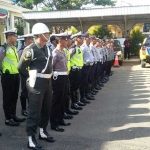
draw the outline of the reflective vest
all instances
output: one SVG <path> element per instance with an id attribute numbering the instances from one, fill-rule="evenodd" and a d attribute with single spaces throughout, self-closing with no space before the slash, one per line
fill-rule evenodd
<path id="1" fill-rule="evenodd" d="M 71 67 L 73 66 L 77 66 L 82 67 L 84 63 L 83 58 L 83 54 L 82 50 L 78 47 L 76 47 L 75 54 L 71 57 L 70 61 Z"/>
<path id="2" fill-rule="evenodd" d="M 64 50 L 67 57 L 67 66 L 69 72 L 71 70 L 70 61 L 70 54 L 68 49 L 67 51 L 66 47 Z"/>
<path id="3" fill-rule="evenodd" d="M 2 72 L 5 73 L 7 69 L 9 72 L 9 74 L 18 74 L 19 73 L 17 67 L 18 67 L 18 63 L 19 59 L 18 54 L 16 50 L 16 48 L 15 46 L 12 50 L 12 48 L 8 46 L 6 49 L 6 53 L 4 58 L 2 62 Z"/>

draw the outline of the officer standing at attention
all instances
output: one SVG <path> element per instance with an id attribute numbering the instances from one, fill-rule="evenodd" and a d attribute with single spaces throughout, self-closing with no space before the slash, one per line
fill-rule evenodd
<path id="1" fill-rule="evenodd" d="M 83 108 L 79 106 L 83 106 L 87 105 L 78 100 L 78 92 L 80 84 L 81 77 L 81 73 L 84 61 L 83 63 L 83 55 L 82 51 L 80 47 L 83 43 L 83 39 L 82 34 L 83 33 L 79 32 L 76 34 L 72 35 L 73 40 L 74 38 L 75 44 L 70 50 L 71 59 L 70 60 L 71 67 L 70 76 L 69 75 L 70 79 L 70 81 L 71 87 L 70 85 L 71 97 L 72 102 L 71 107 L 73 109 L 80 110 Z"/>
<path id="2" fill-rule="evenodd" d="M 46 130 L 46 128 L 48 124 L 50 115 L 52 95 L 51 81 L 52 65 L 52 56 L 49 49 L 46 45 L 47 42 L 50 36 L 50 32 L 48 28 L 45 24 L 41 23 L 36 23 L 32 28 L 32 33 L 35 37 L 35 42 L 32 44 L 26 47 L 21 57 L 18 68 L 21 75 L 29 79 L 26 81 L 28 91 L 29 103 L 28 112 L 29 110 L 29 112 L 26 124 L 26 129 L 28 137 L 28 148 L 35 150 L 43 150 L 43 147 L 38 144 L 35 137 L 37 128 L 39 125 L 40 130 L 39 134 L 39 138 L 40 140 L 44 140 L 48 142 L 54 142 L 54 139 L 50 136 Z M 29 72 L 27 69 L 25 69 L 29 67 L 30 68 Z"/>
<path id="3" fill-rule="evenodd" d="M 17 51 L 15 46 L 13 45 L 16 43 L 17 39 L 17 35 L 16 34 L 17 30 L 15 27 L 14 29 L 3 32 L 6 36 L 7 43 L 0 47 L 0 69 L 2 73 L 1 81 L 2 85 L 3 95 L 3 106 L 5 117 L 5 125 L 12 126 L 17 126 L 21 125 L 18 123 L 21 122 L 25 121 L 25 118 L 18 118 L 16 115 L 16 109 L 18 96 L 20 80 L 19 79 L 19 73 L 17 68 L 18 66 L 19 59 Z"/>
<path id="4" fill-rule="evenodd" d="M 67 59 L 64 49 L 65 48 L 67 47 L 67 39 L 68 33 L 66 32 L 58 34 L 55 34 L 55 35 L 58 39 L 58 43 L 56 49 L 53 50 L 53 67 L 52 86 L 53 91 L 52 100 L 52 107 L 50 121 L 51 125 L 51 129 L 60 132 L 64 132 L 64 129 L 63 129 L 59 127 L 60 125 L 64 126 L 68 126 L 71 124 L 69 123 L 65 123 L 64 119 L 64 115 L 66 103 L 67 89 L 68 76 Z"/>
<path id="5" fill-rule="evenodd" d="M 80 112 L 76 111 L 72 111 L 70 108 L 71 93 L 70 92 L 70 81 L 68 77 L 67 86 L 67 90 L 66 103 L 65 114 L 64 119 L 71 119 L 74 117 L 71 115 L 76 115 Z M 67 42 L 67 46 L 64 50 L 66 54 L 67 58 L 68 63 L 67 61 L 68 73 L 70 74 L 71 67 L 70 60 L 70 54 L 69 50 L 72 44 L 72 38 L 71 40 L 72 31 L 68 31 Z"/>
<path id="6" fill-rule="evenodd" d="M 90 69 L 93 64 L 93 55 L 90 49 L 90 41 L 91 41 L 89 37 L 89 35 L 90 34 L 86 33 L 82 35 L 84 38 L 84 42 L 82 46 L 81 47 L 83 53 L 83 57 L 84 65 L 82 69 L 81 76 L 80 91 L 80 98 L 81 96 L 80 101 L 83 103 L 90 103 L 90 101 L 85 98 L 85 92 L 86 88 L 88 85 L 88 79 L 90 71 Z"/>
<path id="7" fill-rule="evenodd" d="M 28 101 L 28 94 L 26 86 L 26 82 L 27 78 L 23 76 L 19 77 L 21 78 L 21 91 L 22 89 L 21 93 L 20 98 L 22 110 L 21 113 L 23 116 L 28 116 L 28 112 L 26 108 L 26 101 Z M 25 49 L 25 47 L 31 45 L 29 44 L 33 43 L 33 35 L 31 34 L 25 34 L 27 35 L 23 35 L 22 38 L 24 38 L 25 43 L 24 47 L 21 48 L 18 52 L 19 58 L 20 59 L 24 49 Z"/>

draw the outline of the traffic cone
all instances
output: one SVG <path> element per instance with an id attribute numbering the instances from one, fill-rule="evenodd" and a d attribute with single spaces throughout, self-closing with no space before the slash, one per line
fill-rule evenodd
<path id="1" fill-rule="evenodd" d="M 113 67 L 120 67 L 118 59 L 118 55 L 116 54 L 114 63 Z"/>

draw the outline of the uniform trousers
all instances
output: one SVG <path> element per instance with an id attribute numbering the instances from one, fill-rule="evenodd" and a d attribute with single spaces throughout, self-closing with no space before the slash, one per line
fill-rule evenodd
<path id="1" fill-rule="evenodd" d="M 3 93 L 3 107 L 6 120 L 7 119 L 9 119 L 14 118 L 12 117 L 16 115 L 16 108 L 18 96 L 19 88 L 20 81 L 19 74 L 2 74 L 1 81 Z"/>
<path id="2" fill-rule="evenodd" d="M 72 103 L 76 103 L 78 99 L 77 96 L 77 92 L 79 88 L 81 79 L 81 73 L 82 69 L 71 69 L 69 77 L 70 81 L 70 87 L 71 97 Z"/>
<path id="3" fill-rule="evenodd" d="M 21 93 L 20 98 L 22 110 L 26 110 L 26 102 L 28 99 L 28 94 L 26 86 L 26 82 L 27 78 L 23 76 L 20 76 L 21 82 Z"/>
<path id="4" fill-rule="evenodd" d="M 106 71 L 106 75 L 109 75 L 111 71 L 111 61 L 107 61 Z"/>
<path id="5" fill-rule="evenodd" d="M 79 91 L 80 89 L 80 94 L 81 98 L 84 98 L 85 94 L 85 90 L 88 84 L 88 79 L 90 72 L 91 67 L 89 64 L 88 66 L 84 65 L 81 72 L 81 79 L 80 86 Z"/>
<path id="6" fill-rule="evenodd" d="M 126 60 L 127 56 L 129 60 L 130 56 L 130 47 L 125 47 L 124 50 L 124 57 Z"/>
<path id="7" fill-rule="evenodd" d="M 33 136 L 37 133 L 36 132 L 38 126 L 41 128 L 46 128 L 48 124 L 50 117 L 51 104 L 52 98 L 52 94 L 51 79 L 39 78 L 37 78 L 36 81 L 34 88 L 30 87 L 29 84 L 28 79 L 27 82 L 26 81 L 28 91 L 29 103 L 28 112 L 29 112 L 26 124 L 26 129 L 28 137 L 29 136 Z"/>
<path id="8" fill-rule="evenodd" d="M 55 127 L 59 126 L 59 122 L 63 121 L 63 120 L 66 104 L 67 89 L 68 75 L 58 75 L 57 79 L 55 81 L 52 76 L 52 88 L 53 92 L 52 97 L 52 104 L 51 115 L 50 119 L 51 127 Z"/>
<path id="9" fill-rule="evenodd" d="M 92 84 L 95 79 L 95 75 L 97 64 L 93 64 L 93 66 L 91 66 L 90 72 L 88 80 L 89 85 L 90 84 Z"/>
<path id="10" fill-rule="evenodd" d="M 69 109 L 70 107 L 71 94 L 70 91 L 70 82 L 69 78 L 68 78 L 66 90 L 67 90 L 66 95 L 66 105 L 65 110 Z"/>

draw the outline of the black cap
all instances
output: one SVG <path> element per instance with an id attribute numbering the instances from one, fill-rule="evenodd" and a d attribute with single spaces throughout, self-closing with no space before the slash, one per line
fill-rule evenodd
<path id="1" fill-rule="evenodd" d="M 51 44 L 52 42 L 52 41 L 56 40 L 56 37 L 55 36 L 51 36 L 50 39 Z"/>
<path id="2" fill-rule="evenodd" d="M 82 34 L 82 37 L 88 37 L 89 39 L 89 33 L 86 33 Z"/>

